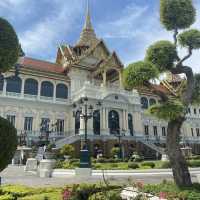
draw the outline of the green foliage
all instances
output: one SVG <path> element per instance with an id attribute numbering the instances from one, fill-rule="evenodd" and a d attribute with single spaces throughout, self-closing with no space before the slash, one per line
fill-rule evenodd
<path id="1" fill-rule="evenodd" d="M 194 76 L 195 80 L 195 84 L 193 93 L 193 97 L 192 100 L 193 98 L 193 103 L 198 103 L 196 104 L 200 103 L 200 74 L 195 74 Z"/>
<path id="2" fill-rule="evenodd" d="M 152 168 L 156 167 L 155 166 L 155 163 L 153 162 L 144 162 L 140 164 L 142 165 L 140 166 L 144 166 L 142 167 L 146 166 Z"/>
<path id="3" fill-rule="evenodd" d="M 161 163 L 160 168 L 163 169 L 171 168 L 171 165 L 169 161 L 165 161 Z"/>
<path id="4" fill-rule="evenodd" d="M 120 192 L 116 191 L 110 191 L 105 193 L 101 192 L 97 193 L 89 197 L 89 200 L 122 200 L 120 196 Z"/>
<path id="5" fill-rule="evenodd" d="M 191 167 L 200 167 L 200 160 L 192 160 L 188 161 L 188 166 Z"/>
<path id="6" fill-rule="evenodd" d="M 160 0 L 160 20 L 167 30 L 184 29 L 190 27 L 195 21 L 196 12 L 192 2 L 192 0 Z"/>
<path id="7" fill-rule="evenodd" d="M 120 148 L 118 147 L 113 147 L 111 150 L 111 154 L 113 157 L 118 156 L 119 156 L 120 150 Z"/>
<path id="8" fill-rule="evenodd" d="M 174 63 L 177 59 L 177 53 L 175 45 L 168 41 L 162 40 L 164 41 L 159 41 L 153 44 L 147 49 L 146 54 L 145 60 L 154 64 L 160 72 L 167 71 L 165 70 L 170 70 L 174 65 Z"/>
<path id="9" fill-rule="evenodd" d="M 155 67 L 155 66 L 150 63 L 151 62 L 138 61 L 140 62 L 133 63 L 128 66 L 124 71 L 123 77 L 124 79 L 124 84 L 126 88 L 132 88 L 138 86 L 145 85 L 143 84 L 151 79 L 154 79 L 158 77 L 158 71 Z"/>
<path id="10" fill-rule="evenodd" d="M 68 144 L 65 145 L 61 148 L 60 153 L 64 156 L 73 156 L 74 155 L 74 151 L 75 151 L 73 146 Z"/>
<path id="11" fill-rule="evenodd" d="M 13 67 L 17 60 L 21 51 L 20 48 L 21 50 L 19 43 L 18 38 L 15 31 L 10 23 L 6 20 L 2 18 L 0 18 L 0 58 L 0 72 L 4 72 L 8 70 Z"/>
<path id="12" fill-rule="evenodd" d="M 18 144 L 17 137 L 17 132 L 15 128 L 8 122 L 9 121 L 0 117 L 0 172 L 7 167 L 8 164 L 10 164 L 13 157 L 17 148 L 17 142 Z"/>
<path id="13" fill-rule="evenodd" d="M 129 163 L 128 164 L 128 168 L 131 169 L 135 169 L 139 168 L 139 165 L 137 163 L 131 162 Z"/>
<path id="14" fill-rule="evenodd" d="M 185 109 L 184 105 L 178 100 L 170 100 L 162 104 L 158 104 L 154 105 L 149 108 L 148 113 L 149 113 L 154 116 L 160 119 L 169 120 L 174 120 L 178 117 L 183 116 Z"/>
<path id="15" fill-rule="evenodd" d="M 195 29 L 191 29 L 191 30 L 184 31 L 183 33 L 179 34 L 178 39 L 181 46 L 185 47 L 189 47 L 191 49 L 199 49 L 200 47 L 200 31 Z"/>
<path id="16" fill-rule="evenodd" d="M 166 195 L 166 199 L 171 200 L 177 199 L 190 200 L 195 200 L 199 199 L 200 195 L 200 184 L 194 184 L 190 187 L 184 188 L 176 186 L 174 183 L 168 182 L 164 182 L 160 184 L 154 185 L 144 185 L 143 189 L 142 190 L 143 192 L 150 193 L 159 197 L 161 192 L 165 194 Z"/>

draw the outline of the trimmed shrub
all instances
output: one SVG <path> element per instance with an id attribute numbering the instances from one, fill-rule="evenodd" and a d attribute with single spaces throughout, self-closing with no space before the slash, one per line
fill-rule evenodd
<path id="1" fill-rule="evenodd" d="M 191 167 L 200 167 L 200 160 L 192 160 L 188 161 L 188 166 Z"/>
<path id="2" fill-rule="evenodd" d="M 120 193 L 115 191 L 109 191 L 111 192 L 107 192 L 105 193 L 101 192 L 96 194 L 93 194 L 93 195 L 89 197 L 89 200 L 122 200 L 120 196 Z"/>
<path id="3" fill-rule="evenodd" d="M 165 161 L 161 163 L 160 168 L 163 169 L 171 168 L 171 165 L 169 161 Z"/>
<path id="4" fill-rule="evenodd" d="M 17 132 L 16 130 L 9 121 L 0 117 L 0 172 L 6 168 L 8 164 L 10 164 L 13 157 L 17 148 L 18 141 L 17 138 Z"/>
<path id="5" fill-rule="evenodd" d="M 60 154 L 64 156 L 68 156 L 72 157 L 74 154 L 75 149 L 74 148 L 72 145 L 67 144 L 63 146 L 60 151 Z"/>
<path id="6" fill-rule="evenodd" d="M 128 168 L 132 169 L 136 169 L 140 167 L 139 166 L 137 163 L 130 162 L 132 163 L 128 163 Z"/>
<path id="7" fill-rule="evenodd" d="M 155 166 L 155 163 L 153 162 L 145 162 L 141 163 L 141 166 L 145 167 L 146 166 L 152 168 L 156 167 Z"/>

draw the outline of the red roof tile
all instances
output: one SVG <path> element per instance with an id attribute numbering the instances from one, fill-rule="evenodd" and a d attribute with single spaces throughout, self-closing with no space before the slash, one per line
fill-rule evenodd
<path id="1" fill-rule="evenodd" d="M 58 73 L 63 74 L 64 72 L 64 70 L 62 66 L 57 64 L 46 61 L 39 60 L 27 57 L 23 57 L 25 58 L 20 59 L 19 63 L 25 68 L 26 68 L 42 71 L 54 73 Z"/>

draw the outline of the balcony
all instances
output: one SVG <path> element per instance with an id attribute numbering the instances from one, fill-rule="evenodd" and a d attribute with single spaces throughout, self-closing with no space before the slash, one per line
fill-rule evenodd
<path id="1" fill-rule="evenodd" d="M 140 105 L 140 98 L 138 93 L 136 90 L 130 91 L 125 90 L 121 88 L 106 86 L 107 87 L 95 85 L 89 82 L 85 82 L 82 88 L 76 92 L 75 91 L 72 95 L 72 99 L 75 101 L 79 100 L 82 97 L 87 96 L 88 98 L 97 99 L 103 99 L 108 96 L 113 94 L 117 95 L 121 95 L 130 102 L 134 102 L 134 104 L 136 104 Z"/>

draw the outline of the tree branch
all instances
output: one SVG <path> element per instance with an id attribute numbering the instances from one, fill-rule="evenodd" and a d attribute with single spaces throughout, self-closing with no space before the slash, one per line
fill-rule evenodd
<path id="1" fill-rule="evenodd" d="M 183 103 L 187 105 L 188 105 L 192 102 L 192 98 L 194 87 L 195 80 L 194 79 L 194 75 L 191 67 L 185 66 L 184 66 L 181 64 L 180 64 L 175 67 L 177 68 L 172 68 L 171 71 L 171 73 L 176 74 L 180 74 L 184 73 L 186 75 L 187 79 L 187 84 L 186 89 L 183 94 L 182 97 Z"/>
<path id="2" fill-rule="evenodd" d="M 177 40 L 178 30 L 179 29 L 175 28 L 173 36 L 174 40 L 174 44 L 177 48 Z"/>
<path id="3" fill-rule="evenodd" d="M 183 62 L 185 61 L 192 56 L 192 48 L 189 47 L 188 50 L 188 54 L 180 60 L 179 61 L 176 65 L 176 67 L 181 66 L 182 66 Z"/>
<path id="4" fill-rule="evenodd" d="M 163 92 L 160 90 L 159 90 L 153 86 L 150 82 L 145 82 L 144 85 L 150 89 L 153 93 L 157 95 L 161 98 L 162 102 L 167 102 L 169 98 L 168 98 L 167 94 Z"/>

